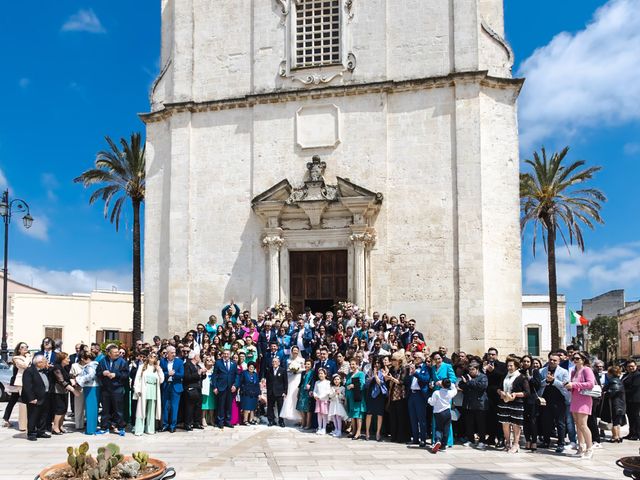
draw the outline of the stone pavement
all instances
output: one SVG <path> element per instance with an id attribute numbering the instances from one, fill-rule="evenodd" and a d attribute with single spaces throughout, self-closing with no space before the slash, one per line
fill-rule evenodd
<path id="1" fill-rule="evenodd" d="M 178 430 L 175 434 L 164 433 L 139 437 L 129 434 L 123 438 L 116 435 L 88 437 L 80 433 L 72 433 L 32 442 L 26 440 L 25 434 L 13 429 L 0 428 L 0 480 L 31 480 L 46 465 L 66 461 L 66 447 L 88 440 L 92 453 L 100 446 L 112 441 L 118 444 L 126 455 L 139 450 L 148 451 L 151 456 L 162 459 L 177 470 L 177 479 L 251 479 L 298 480 L 327 479 L 371 480 L 438 479 L 496 480 L 511 479 L 561 480 L 571 478 L 590 479 L 624 478 L 614 461 L 619 457 L 637 454 L 640 442 L 625 442 L 620 445 L 606 444 L 596 452 L 593 460 L 587 461 L 549 452 L 511 454 L 490 450 L 483 452 L 461 446 L 433 455 L 424 450 L 386 442 L 380 443 L 341 439 L 300 432 L 293 428 L 253 426 L 221 430 L 210 428 L 188 432 Z M 0 411 L 4 410 L 4 402 L 0 407 Z"/>

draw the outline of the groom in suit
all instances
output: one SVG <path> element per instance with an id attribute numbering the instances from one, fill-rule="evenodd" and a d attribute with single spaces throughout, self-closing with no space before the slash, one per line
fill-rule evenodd
<path id="1" fill-rule="evenodd" d="M 288 378 L 286 370 L 280 364 L 280 359 L 276 357 L 273 359 L 271 368 L 266 369 L 265 375 L 267 386 L 267 415 L 270 427 L 275 425 L 275 407 L 277 407 L 279 421 L 278 423 L 280 427 L 285 427 L 284 420 L 279 416 L 283 406 L 284 400 L 288 392 Z"/>
<path id="2" fill-rule="evenodd" d="M 239 386 L 240 378 L 237 374 L 237 364 L 230 359 L 230 353 L 228 349 L 223 351 L 222 358 L 216 361 L 213 372 L 213 391 L 216 396 L 218 412 L 217 423 L 218 428 L 222 429 L 224 426 L 232 428 L 231 421 L 231 411 L 233 399 Z"/>

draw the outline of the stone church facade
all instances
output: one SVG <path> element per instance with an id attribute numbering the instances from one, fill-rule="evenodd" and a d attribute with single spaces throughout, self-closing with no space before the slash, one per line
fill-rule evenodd
<path id="1" fill-rule="evenodd" d="M 286 302 L 297 308 L 325 309 L 340 300 L 351 300 L 367 310 L 414 317 L 432 345 L 443 344 L 477 354 L 494 345 L 505 353 L 521 350 L 521 273 L 518 186 L 519 169 L 516 102 L 523 81 L 511 77 L 513 53 L 504 39 L 503 0 L 162 0 L 162 69 L 151 93 L 151 112 L 141 115 L 147 126 L 147 187 L 145 229 L 145 329 L 161 335 L 181 333 L 216 312 L 231 298 L 254 314 L 275 302 Z"/>

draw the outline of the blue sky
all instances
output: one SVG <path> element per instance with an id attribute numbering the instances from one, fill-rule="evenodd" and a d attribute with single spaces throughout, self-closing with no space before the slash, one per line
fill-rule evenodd
<path id="1" fill-rule="evenodd" d="M 148 110 L 148 90 L 159 68 L 159 1 L 146 0 L 133 3 L 123 0 L 50 2 L 26 0 L 7 3 L 0 19 L 0 40 L 5 68 L 0 79 L 0 90 L 5 92 L 0 119 L 0 185 L 28 201 L 36 220 L 31 231 L 24 231 L 16 220 L 11 228 L 11 273 L 14 278 L 49 291 L 67 293 L 102 288 L 130 289 L 131 234 L 128 211 L 120 232 L 102 218 L 102 207 L 87 205 L 88 193 L 71 180 L 92 164 L 96 152 L 105 147 L 104 134 L 117 138 L 144 129 L 136 114 Z M 606 224 L 586 234 L 587 252 L 559 250 L 559 289 L 567 295 L 570 308 L 579 308 L 579 301 L 614 288 L 626 288 L 628 300 L 640 298 L 640 239 L 637 218 L 640 206 L 637 192 L 640 149 L 640 0 L 539 0 L 532 2 L 505 0 L 506 34 L 516 54 L 515 75 L 528 77 L 520 99 L 521 157 L 526 158 L 542 144 L 552 151 L 571 144 L 570 157 L 605 167 L 594 182 L 609 198 L 603 212 Z M 523 244 L 523 292 L 540 294 L 546 292 L 546 271 L 544 251 L 533 259 L 528 235 Z"/>

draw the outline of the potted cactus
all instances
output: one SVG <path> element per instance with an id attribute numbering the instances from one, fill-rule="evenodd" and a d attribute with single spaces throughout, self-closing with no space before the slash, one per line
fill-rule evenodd
<path id="1" fill-rule="evenodd" d="M 42 480 L 120 480 L 125 479 L 148 480 L 162 480 L 176 477 L 174 468 L 168 468 L 164 462 L 149 457 L 147 452 L 135 452 L 130 456 L 126 456 L 121 453 L 118 445 L 110 443 L 103 447 L 99 447 L 95 459 L 89 452 L 89 444 L 85 442 L 75 448 L 67 447 L 67 462 L 50 466 L 41 471 L 38 478 Z"/>

